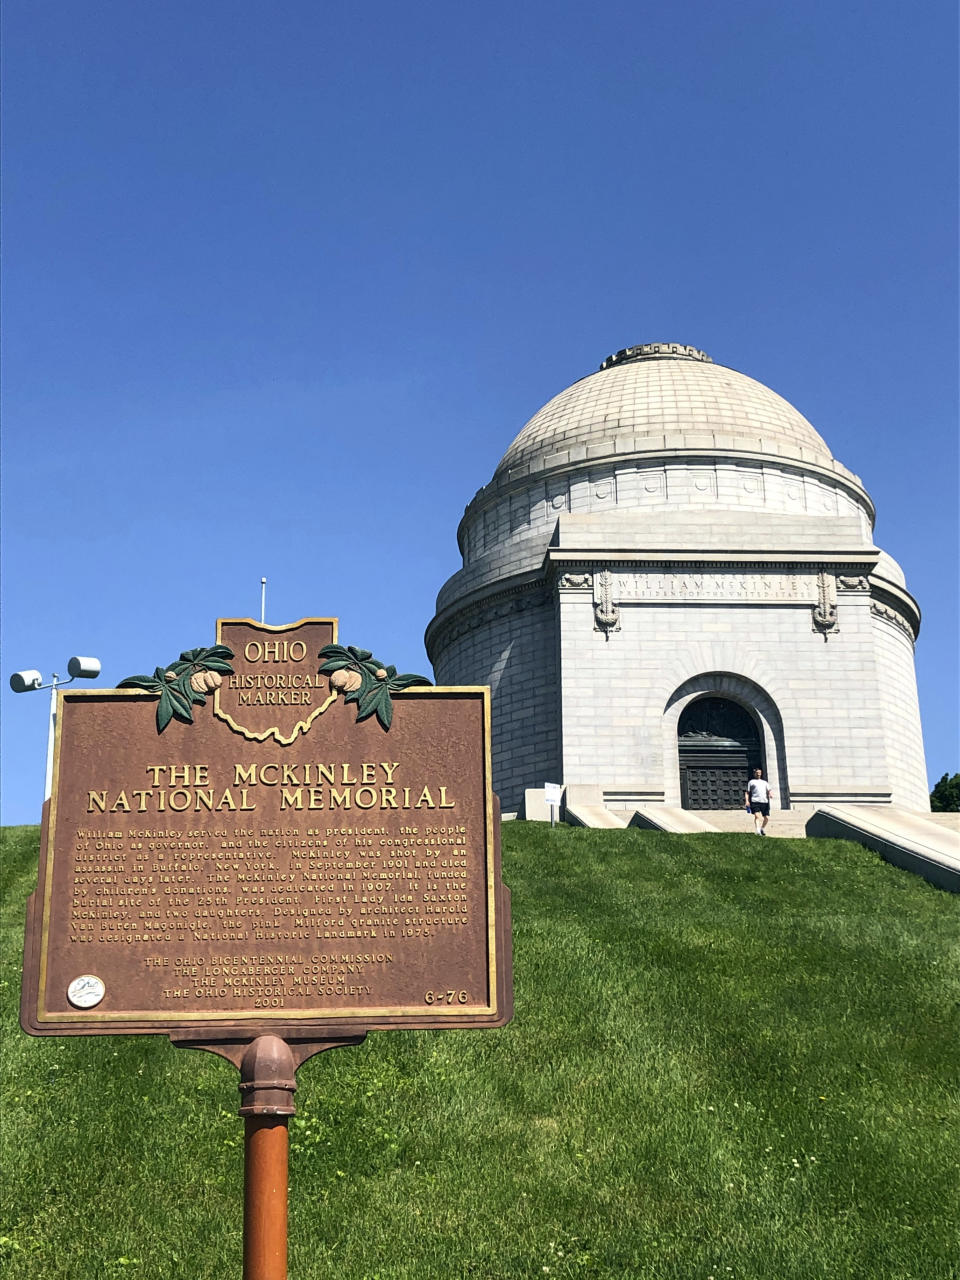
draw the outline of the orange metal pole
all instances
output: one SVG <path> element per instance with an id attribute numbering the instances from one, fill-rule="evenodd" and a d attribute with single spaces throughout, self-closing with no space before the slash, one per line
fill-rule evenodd
<path id="1" fill-rule="evenodd" d="M 247 1115 L 245 1120 L 244 1233 L 243 1258 L 243 1280 L 287 1280 L 288 1151 L 287 1116 Z"/>
<path id="2" fill-rule="evenodd" d="M 240 1063 L 242 1104 L 240 1111 L 245 1123 L 243 1280 L 287 1280 L 288 1117 L 295 1112 L 293 1097 L 296 1088 L 294 1059 L 288 1044 L 279 1037 L 267 1034 L 258 1037 L 245 1048 Z"/>
<path id="3" fill-rule="evenodd" d="M 325 1050 L 361 1044 L 367 1032 L 335 1040 L 295 1042 L 293 1047 L 280 1037 L 266 1032 L 251 1040 L 173 1041 L 180 1047 L 203 1049 L 220 1054 L 239 1068 L 241 1103 L 239 1113 L 244 1119 L 244 1187 L 243 1280 L 287 1280 L 288 1168 L 288 1118 L 295 1113 L 296 1070 L 305 1060 Z"/>
<path id="4" fill-rule="evenodd" d="M 288 1117 L 295 1114 L 296 1068 L 306 1058 L 328 1049 L 362 1042 L 363 1036 L 298 1045 L 296 1055 L 286 1041 L 272 1034 L 264 1034 L 226 1054 L 240 1066 L 241 1115 L 245 1121 L 243 1280 L 287 1280 Z"/>

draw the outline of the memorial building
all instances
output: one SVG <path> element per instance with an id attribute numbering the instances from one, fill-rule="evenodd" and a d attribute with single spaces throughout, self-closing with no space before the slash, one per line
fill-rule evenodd
<path id="1" fill-rule="evenodd" d="M 464 565 L 442 588 L 425 640 L 438 684 L 489 684 L 492 690 L 494 785 L 506 813 L 522 808 L 525 791 L 548 782 L 592 789 L 610 809 L 659 804 L 695 809 L 740 808 L 747 771 L 760 764 L 774 787 L 777 809 L 839 803 L 894 805 L 927 812 L 929 806 L 914 665 L 920 614 L 897 563 L 873 543 L 874 507 L 859 478 L 837 460 L 813 425 L 775 392 L 690 346 L 654 342 L 621 350 L 541 407 L 514 439 L 487 485 L 468 504 L 457 534 Z"/>

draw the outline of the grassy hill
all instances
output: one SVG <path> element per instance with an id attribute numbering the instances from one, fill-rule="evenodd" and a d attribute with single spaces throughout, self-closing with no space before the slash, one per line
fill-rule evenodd
<path id="1" fill-rule="evenodd" d="M 506 824 L 503 875 L 513 891 L 516 1017 L 504 1031 L 372 1033 L 363 1046 L 323 1055 L 302 1068 L 291 1137 L 290 1280 L 482 1277 L 644 1277 L 650 1280 L 842 1280 L 945 1280 L 959 1277 L 958 1081 L 960 1077 L 960 901 L 849 843 L 723 835 L 686 837 Z M 138 1276 L 151 1280 L 240 1276 L 242 1132 L 234 1069 L 212 1056 L 174 1050 L 164 1038 L 28 1039 L 16 1027 L 23 903 L 35 879 L 37 829 L 4 832 L 2 1139 L 0 1263 L 7 1280 Z"/>

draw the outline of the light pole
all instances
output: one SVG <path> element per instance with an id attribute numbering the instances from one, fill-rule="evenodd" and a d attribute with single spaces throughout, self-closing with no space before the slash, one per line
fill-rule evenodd
<path id="1" fill-rule="evenodd" d="M 52 785 L 54 742 L 58 689 L 78 678 L 93 679 L 100 675 L 101 664 L 98 658 L 75 656 L 68 660 L 68 679 L 62 681 L 58 673 L 53 673 L 49 684 L 44 684 L 41 672 L 34 670 L 16 671 L 10 678 L 10 687 L 17 693 L 43 690 L 47 688 L 51 690 L 45 779 L 44 802 L 51 797 Z"/>

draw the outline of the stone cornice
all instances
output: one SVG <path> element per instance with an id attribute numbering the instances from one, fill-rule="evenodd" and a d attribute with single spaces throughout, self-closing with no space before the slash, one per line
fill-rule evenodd
<path id="1" fill-rule="evenodd" d="M 892 622 L 903 630 L 915 641 L 919 634 L 921 619 L 921 611 L 915 599 L 905 590 L 896 584 L 875 574 L 870 575 L 871 610 L 874 615 Z"/>
<path id="2" fill-rule="evenodd" d="M 743 553 L 727 551 L 705 552 L 687 549 L 623 552 L 613 548 L 603 552 L 549 548 L 539 569 L 482 586 L 446 606 L 426 627 L 425 644 L 430 660 L 455 637 L 489 621 L 550 601 L 555 591 L 579 591 L 592 597 L 594 576 L 604 570 L 667 572 L 728 571 L 732 573 L 781 573 L 803 569 L 837 575 L 837 590 L 848 596 L 869 590 L 872 613 L 899 626 L 914 640 L 919 632 L 920 610 L 908 592 L 873 573 L 880 552 L 875 548 L 812 553 L 776 551 Z M 763 601 L 748 602 L 763 608 Z M 656 602 L 644 600 L 639 607 Z M 679 604 L 684 602 L 673 600 L 664 603 Z"/>
<path id="3" fill-rule="evenodd" d="M 551 567 L 560 572 L 571 571 L 574 566 L 600 565 L 658 569 L 730 566 L 731 571 L 771 568 L 784 569 L 801 566 L 822 567 L 841 569 L 853 576 L 852 569 L 859 574 L 869 574 L 877 562 L 879 552 L 877 548 L 812 552 L 778 549 L 763 551 L 722 550 L 710 551 L 689 548 L 638 550 L 621 550 L 611 547 L 600 552 L 550 547 L 547 551 L 543 568 Z"/>
<path id="4" fill-rule="evenodd" d="M 504 610 L 495 616 L 521 611 L 528 607 L 547 603 L 551 599 L 542 570 L 512 577 L 476 590 L 450 604 L 434 617 L 428 625 L 424 635 L 424 644 L 431 663 L 435 665 L 434 653 L 456 637 L 453 633 L 461 634 L 492 619 L 494 610 Z"/>
<path id="5" fill-rule="evenodd" d="M 605 452 L 599 456 L 589 456 L 590 450 L 585 450 L 586 456 L 551 467 L 529 469 L 524 467 L 496 475 L 487 486 L 480 489 L 467 505 L 457 529 L 458 544 L 463 554 L 466 526 L 484 511 L 513 493 L 528 489 L 533 482 L 547 481 L 561 475 L 589 472 L 604 464 L 617 468 L 640 463 L 655 465 L 680 461 L 694 466 L 704 463 L 728 462 L 733 464 L 745 461 L 759 463 L 771 468 L 799 471 L 833 482 L 850 494 L 867 513 L 872 525 L 875 521 L 875 506 L 858 478 L 836 461 L 831 466 L 791 455 L 725 447 L 715 448 L 699 446 L 690 449 L 680 448 L 614 453 Z"/>

